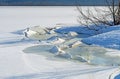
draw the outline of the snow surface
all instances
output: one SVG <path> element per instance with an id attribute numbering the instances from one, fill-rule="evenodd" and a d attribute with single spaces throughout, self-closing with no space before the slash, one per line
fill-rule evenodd
<path id="1" fill-rule="evenodd" d="M 78 78 L 78 79 L 82 78 L 87 79 L 94 78 L 98 79 L 103 77 L 100 76 L 103 75 L 105 79 L 107 79 L 111 73 L 117 69 L 117 67 L 113 67 L 97 66 L 88 65 L 83 63 L 74 62 L 63 60 L 50 60 L 45 57 L 46 56 L 34 54 L 30 53 L 28 54 L 21 51 L 28 47 L 33 46 L 40 45 L 35 41 L 29 41 L 29 44 L 27 40 L 27 42 L 13 43 L 1 44 L 0 47 L 0 78 L 3 79 L 55 79 L 71 79 Z M 18 40 L 18 38 L 15 38 L 18 35 L 10 34 L 6 34 L 6 37 L 3 38 L 6 38 L 11 37 L 15 40 Z M 1 37 L 5 34 L 0 34 L 0 38 Z M 13 39 L 8 40 L 11 41 L 13 40 Z M 20 37 L 22 37 L 21 35 Z"/>
<path id="2" fill-rule="evenodd" d="M 120 49 L 120 30 L 116 30 L 116 31 L 107 32 L 107 33 L 100 34 L 90 37 L 83 39 L 82 41 L 88 44 L 93 44 L 105 47 L 117 49 Z"/>

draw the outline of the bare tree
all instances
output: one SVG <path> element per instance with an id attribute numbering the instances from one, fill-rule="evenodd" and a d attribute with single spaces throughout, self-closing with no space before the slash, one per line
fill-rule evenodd
<path id="1" fill-rule="evenodd" d="M 116 6 L 116 0 L 106 0 L 107 6 L 103 7 L 102 8 L 102 9 L 98 7 L 94 8 L 94 11 L 92 7 L 92 10 L 91 8 L 87 8 L 83 10 L 84 9 L 80 7 L 82 6 L 77 6 L 77 10 L 78 10 L 80 15 L 78 17 L 78 22 L 82 25 L 84 25 L 88 27 L 89 29 L 97 31 L 101 28 L 103 27 L 101 25 L 111 26 L 118 25 L 120 24 L 120 0 L 117 0 L 118 4 Z M 92 26 L 91 28 L 91 25 L 94 25 L 94 27 Z"/>
<path id="2" fill-rule="evenodd" d="M 119 25 L 120 23 L 120 0 L 119 1 L 119 3 L 117 11 L 116 21 L 116 25 Z"/>

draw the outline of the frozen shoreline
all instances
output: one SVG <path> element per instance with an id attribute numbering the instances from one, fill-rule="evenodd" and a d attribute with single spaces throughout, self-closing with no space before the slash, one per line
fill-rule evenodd
<path id="1" fill-rule="evenodd" d="M 10 78 L 19 79 L 19 78 L 22 79 L 26 78 L 33 79 L 31 78 L 39 79 L 46 78 L 44 79 L 53 78 L 60 78 L 65 79 L 69 78 L 71 79 L 76 78 L 80 78 L 89 79 L 90 77 L 93 78 L 102 78 L 104 76 L 105 77 L 103 78 L 108 79 L 109 75 L 118 69 L 117 67 L 107 66 L 96 66 L 88 65 L 84 63 L 73 62 L 69 61 L 53 61 L 46 59 L 46 57 L 39 55 L 31 54 L 27 54 L 21 51 L 24 49 L 28 47 L 33 46 L 39 45 L 35 40 L 34 42 L 30 42 L 26 44 L 27 43 L 22 42 L 20 43 L 16 43 L 4 45 L 0 45 L 1 54 L 0 59 L 1 59 L 0 66 L 0 75 L 1 79 L 12 79 Z M 16 37 L 16 35 L 14 35 L 10 37 Z M 18 40 L 17 38 L 16 40 Z M 102 76 L 100 75 L 104 75 Z M 9 51 L 11 52 L 8 52 Z"/>
<path id="2" fill-rule="evenodd" d="M 30 39 L 24 40 L 23 37 L 24 37 L 21 32 L 22 30 L 20 29 L 25 29 L 28 27 L 39 25 L 47 27 L 53 27 L 57 24 L 68 24 L 73 25 L 77 23 L 76 20 L 77 15 L 76 8 L 74 7 L 49 7 L 4 7 L 0 7 L 1 12 L 0 15 L 1 18 L 0 19 L 1 23 L 0 24 L 0 49 L 0 78 L 3 79 L 23 79 L 27 78 L 32 79 L 32 78 L 37 79 L 48 79 L 52 78 L 69 79 L 67 78 L 72 79 L 76 78 L 81 79 L 102 79 L 104 76 L 104 79 L 108 79 L 111 74 L 112 73 L 118 69 L 118 67 L 114 66 L 100 66 L 94 65 L 94 66 L 87 64 L 78 62 L 66 61 L 68 60 L 62 61 L 55 61 L 47 59 L 45 56 L 41 55 L 32 54 L 27 54 L 23 52 L 24 49 L 31 46 L 39 45 L 40 44 L 38 41 L 28 40 Z M 75 33 L 72 32 L 74 37 Z M 88 33 L 93 33 L 93 31 L 92 31 Z M 113 30 L 117 29 L 119 28 L 116 28 Z M 112 52 L 110 55 L 113 54 Z M 62 31 L 67 31 L 65 30 L 64 30 Z M 83 31 L 81 32 L 86 32 L 84 31 Z M 48 13 L 49 10 L 49 15 Z M 15 31 L 18 30 L 20 31 Z"/>

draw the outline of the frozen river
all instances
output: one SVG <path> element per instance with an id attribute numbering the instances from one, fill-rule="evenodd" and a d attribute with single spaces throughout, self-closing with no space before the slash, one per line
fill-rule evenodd
<path id="1" fill-rule="evenodd" d="M 41 7 L 33 6 L 34 7 L 26 6 L 28 7 L 22 6 L 23 7 L 19 6 L 12 6 L 6 7 L 8 6 L 2 6 L 4 7 L 0 7 L 0 32 L 5 32 L 12 31 L 17 29 L 20 30 L 18 29 L 23 29 L 29 27 L 39 25 L 45 27 L 52 27 L 56 25 L 57 24 L 63 23 L 64 25 L 64 23 L 71 24 L 76 24 L 77 22 L 76 18 L 77 18 L 78 15 L 77 14 L 76 7 L 75 6 L 71 7 L 70 6 L 68 7 L 54 6 L 56 7 L 52 6 L 44 6 L 46 7 L 39 6 Z M 5 28 L 8 27 L 7 29 Z"/>

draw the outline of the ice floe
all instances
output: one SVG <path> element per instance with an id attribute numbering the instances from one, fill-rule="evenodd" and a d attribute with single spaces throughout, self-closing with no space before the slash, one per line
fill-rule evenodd
<path id="1" fill-rule="evenodd" d="M 57 53 L 61 51 L 61 50 L 58 46 L 54 46 L 51 50 L 50 48 L 50 52 L 55 53 Z"/>
<path id="2" fill-rule="evenodd" d="M 68 36 L 70 36 L 74 37 L 78 35 L 76 32 L 72 32 L 72 31 L 68 33 Z"/>
<path id="3" fill-rule="evenodd" d="M 59 44 L 65 42 L 65 40 L 59 37 L 55 36 L 54 36 L 50 38 L 49 37 L 48 42 L 50 42 L 52 44 Z"/>
<path id="4" fill-rule="evenodd" d="M 40 40 L 44 40 L 50 38 L 52 36 L 56 35 L 55 31 L 52 29 L 47 28 L 39 26 L 36 26 L 28 28 L 24 31 L 25 37 L 32 39 Z"/>
<path id="5" fill-rule="evenodd" d="M 69 45 L 70 48 L 76 47 L 80 45 L 81 44 L 83 43 L 81 41 L 77 41 Z"/>

